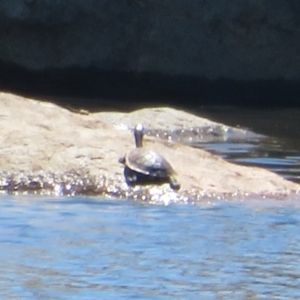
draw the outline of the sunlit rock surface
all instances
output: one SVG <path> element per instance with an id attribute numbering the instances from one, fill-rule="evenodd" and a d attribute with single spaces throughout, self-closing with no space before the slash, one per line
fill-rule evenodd
<path id="1" fill-rule="evenodd" d="M 60 195 L 74 195 L 78 194 L 135 199 L 159 203 L 180 202 L 196 202 L 205 199 L 241 199 L 256 196 L 282 199 L 297 194 L 300 185 L 285 180 L 279 176 L 264 169 L 234 165 L 201 149 L 196 149 L 169 139 L 161 139 L 150 136 L 145 136 L 145 145 L 155 149 L 168 159 L 176 171 L 181 188 L 178 192 L 173 191 L 168 184 L 128 187 L 123 177 L 123 165 L 118 162 L 119 157 L 135 146 L 130 128 L 138 122 L 143 122 L 149 131 L 164 132 L 194 128 L 208 127 L 234 132 L 238 135 L 246 134 L 244 130 L 230 128 L 184 112 L 168 108 L 152 109 L 145 109 L 128 114 L 110 113 L 102 113 L 82 114 L 69 111 L 53 104 L 24 98 L 10 94 L 0 93 L 0 144 L 0 187 L 3 192 L 22 193 L 34 193 Z"/>

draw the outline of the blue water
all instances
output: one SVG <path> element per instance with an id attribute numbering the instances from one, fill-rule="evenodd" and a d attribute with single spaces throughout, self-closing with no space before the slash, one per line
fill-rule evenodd
<path id="1" fill-rule="evenodd" d="M 250 201 L 246 203 L 238 202 L 226 202 L 204 203 L 197 205 L 177 205 L 161 206 L 133 202 L 74 197 L 70 198 L 51 198 L 32 196 L 10 196 L 2 195 L 0 199 L 1 222 L 0 231 L 0 258 L 0 299 L 300 299 L 300 205 L 295 202 L 271 201 L 262 202 Z"/>

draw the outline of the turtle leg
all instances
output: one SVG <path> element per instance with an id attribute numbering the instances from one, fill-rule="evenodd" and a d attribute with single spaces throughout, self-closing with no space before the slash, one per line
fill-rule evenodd
<path id="1" fill-rule="evenodd" d="M 125 160 L 125 156 L 121 157 L 120 157 L 118 161 L 119 161 L 119 163 L 125 164 L 126 158 Z"/>
<path id="2" fill-rule="evenodd" d="M 131 186 L 136 184 L 138 179 L 136 172 L 132 170 L 126 166 L 125 166 L 124 170 L 124 174 L 127 184 Z"/>
<path id="3" fill-rule="evenodd" d="M 174 176 L 170 176 L 170 187 L 175 190 L 179 190 L 181 186 L 180 185 L 177 180 Z"/>

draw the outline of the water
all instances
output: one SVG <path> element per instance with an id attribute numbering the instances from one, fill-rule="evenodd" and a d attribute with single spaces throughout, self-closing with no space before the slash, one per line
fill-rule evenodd
<path id="1" fill-rule="evenodd" d="M 246 165 L 263 167 L 279 174 L 289 180 L 300 183 L 300 141 L 299 137 L 300 127 L 300 109 L 292 108 L 270 109 L 257 110 L 251 109 L 242 109 L 231 107 L 202 107 L 198 112 L 199 115 L 227 125 L 238 127 L 247 128 L 257 133 L 265 135 L 265 138 L 260 140 L 254 139 L 224 143 L 207 143 L 203 144 L 199 143 L 193 146 L 203 148 L 228 160 L 235 163 Z"/>
<path id="2" fill-rule="evenodd" d="M 201 203 L 194 205 L 151 205 L 139 202 L 77 197 L 60 197 L 52 198 L 33 196 L 21 196 L 1 195 L 0 200 L 0 266 L 2 271 L 0 275 L 0 299 L 281 299 L 299 299 L 300 295 L 300 204 L 292 201 L 258 201 Z M 243 113 L 241 119 L 252 130 L 270 135 L 270 129 L 276 120 L 280 120 L 280 131 L 273 125 L 273 137 L 258 141 L 198 144 L 193 146 L 201 147 L 237 163 L 262 166 L 280 174 L 289 179 L 300 182 L 300 145 L 297 137 L 299 120 L 297 112 L 286 118 L 281 115 L 270 119 L 256 115 L 251 112 L 248 117 Z M 233 113 L 225 112 L 226 120 L 218 120 L 230 125 L 237 125 L 235 109 Z M 284 131 L 283 120 L 289 129 Z"/>
<path id="3" fill-rule="evenodd" d="M 196 144 L 195 147 L 199 147 L 207 150 L 212 153 L 222 157 L 227 160 L 234 163 L 249 166 L 255 166 L 264 168 L 276 173 L 289 180 L 300 183 L 300 149 L 294 148 L 290 148 L 274 138 L 266 138 L 260 141 L 233 142 L 217 143 Z"/>
<path id="4" fill-rule="evenodd" d="M 141 204 L 133 202 L 74 197 L 70 198 L 50 198 L 2 196 L 0 204 L 1 214 L 0 240 L 1 252 L 0 299 L 300 299 L 300 267 L 299 259 L 300 251 L 300 205 L 292 202 L 271 202 L 259 203 L 252 201 L 245 203 L 234 203 L 220 202 L 197 205 L 175 205 L 165 206 Z"/>

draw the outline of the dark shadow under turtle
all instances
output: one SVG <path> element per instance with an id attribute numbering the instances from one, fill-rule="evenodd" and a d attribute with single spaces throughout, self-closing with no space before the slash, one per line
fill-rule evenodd
<path id="1" fill-rule="evenodd" d="M 138 185 L 157 184 L 170 183 L 170 187 L 175 190 L 180 189 L 180 185 L 177 181 L 175 177 L 175 172 L 167 160 L 154 150 L 144 147 L 143 146 L 143 140 L 144 130 L 143 125 L 139 124 L 134 128 L 134 133 L 136 148 L 128 152 L 125 157 L 121 158 L 119 161 L 125 165 L 124 170 L 124 174 L 127 184 L 131 186 Z"/>

